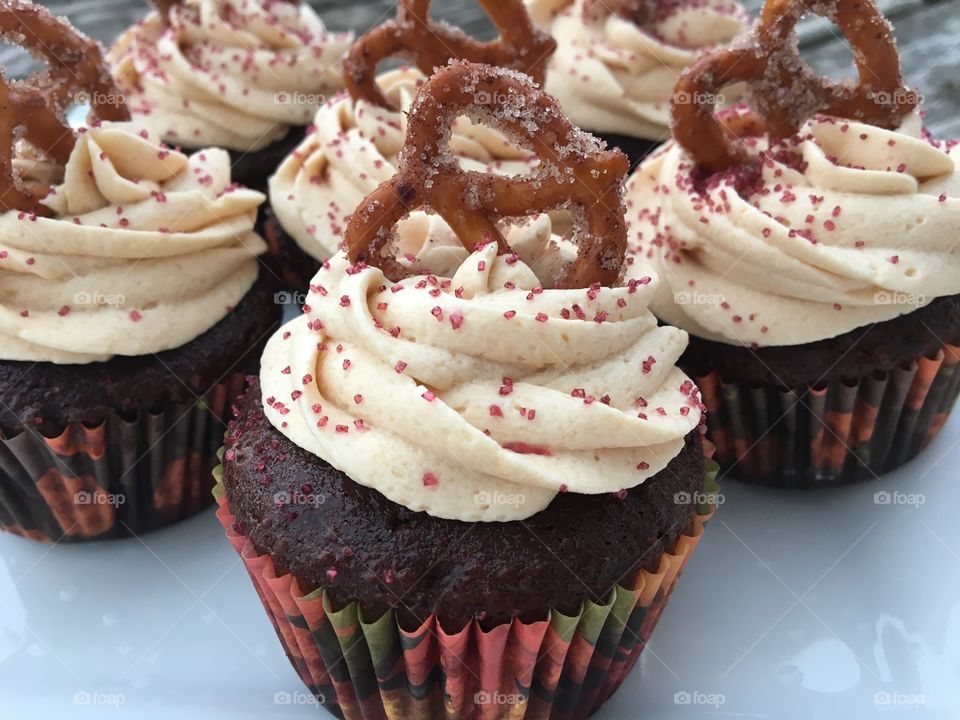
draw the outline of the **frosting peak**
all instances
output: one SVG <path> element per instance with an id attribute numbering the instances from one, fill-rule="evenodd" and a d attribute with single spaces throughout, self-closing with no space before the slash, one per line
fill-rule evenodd
<path id="1" fill-rule="evenodd" d="M 675 85 L 682 71 L 703 53 L 729 43 L 747 27 L 745 11 L 736 0 L 679 0 L 656 4 L 653 15 L 642 27 L 611 9 L 617 5 L 589 0 L 525 0 L 531 16 L 540 28 L 547 30 L 556 38 L 559 46 L 548 67 L 545 90 L 557 98 L 573 122 L 587 130 L 628 135 L 656 140 L 668 135 L 670 123 L 670 103 Z"/>
<path id="2" fill-rule="evenodd" d="M 831 338 L 865 325 L 892 319 L 944 296 L 960 293 L 960 253 L 954 248 L 960 228 L 960 180 L 956 171 L 954 147 L 924 138 L 918 114 L 896 131 L 820 116 L 810 119 L 796 136 L 773 144 L 759 137 L 747 140 L 752 163 L 703 178 L 688 153 L 673 143 L 643 164 L 630 180 L 628 217 L 637 273 L 651 262 L 665 280 L 653 306 L 659 317 L 703 337 L 740 345 L 793 345 Z"/>
<path id="3" fill-rule="evenodd" d="M 44 202 L 53 217 L 30 216 L 13 211 L 0 215 L 0 358 L 77 364 L 104 360 L 114 355 L 141 355 L 173 348 L 189 342 L 223 318 L 251 287 L 258 272 L 257 256 L 267 248 L 252 229 L 263 194 L 231 185 L 229 155 L 224 150 L 210 149 L 188 156 L 162 146 L 147 130 L 131 123 L 113 123 L 83 130 L 63 173 L 63 181 Z"/>
<path id="4" fill-rule="evenodd" d="M 352 35 L 328 32 L 318 15 L 308 4 L 275 0 L 192 0 L 171 6 L 169 27 L 156 11 L 123 35 L 108 54 L 116 79 L 127 94 L 132 113 L 167 140 L 194 147 L 212 145 L 247 151 L 256 151 L 285 136 L 291 126 L 305 126 L 328 95 L 342 87 L 340 59 L 352 41 Z"/>
<path id="5" fill-rule="evenodd" d="M 543 232 L 546 215 L 534 227 L 520 228 L 510 236 L 519 255 L 498 256 L 492 243 L 452 263 L 449 277 L 425 274 L 393 284 L 378 269 L 351 265 L 342 252 L 329 259 L 313 280 L 304 315 L 287 325 L 270 340 L 263 358 L 261 377 L 266 412 L 273 425 L 299 445 L 395 502 L 438 517 L 472 521 L 505 521 L 525 518 L 545 508 L 557 492 L 606 493 L 634 487 L 665 467 L 701 419 L 697 389 L 674 364 L 687 344 L 684 331 L 659 326 L 646 306 L 652 294 L 652 278 L 637 278 L 624 287 L 563 290 L 543 287 L 530 265 L 564 252 L 563 243 Z M 437 250 L 420 236 L 426 252 Z"/>

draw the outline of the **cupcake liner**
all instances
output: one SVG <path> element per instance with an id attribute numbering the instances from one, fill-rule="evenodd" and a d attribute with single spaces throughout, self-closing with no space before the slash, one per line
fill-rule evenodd
<path id="1" fill-rule="evenodd" d="M 707 438 L 716 445 L 716 460 L 736 478 L 775 486 L 794 487 L 837 485 L 872 478 L 902 465 L 920 453 L 939 432 L 960 395 L 960 346 L 946 345 L 933 357 L 919 357 L 905 366 L 853 380 L 833 382 L 825 385 L 791 389 L 724 382 L 717 372 L 695 377 L 707 409 Z"/>
<path id="2" fill-rule="evenodd" d="M 231 399 L 242 390 L 245 375 L 236 372 L 214 387 L 201 402 L 169 403 L 157 412 L 142 411 L 128 418 L 116 412 L 95 427 L 72 421 L 57 437 L 46 437 L 34 431 L 25 431 L 9 438 L 0 438 L 0 528 L 34 540 L 72 542 L 105 539 L 140 534 L 184 519 L 211 505 L 210 491 L 213 485 L 210 475 L 223 434 L 222 419 Z"/>
<path id="3" fill-rule="evenodd" d="M 216 514 L 249 574 L 290 661 L 316 700 L 337 717 L 353 720 L 509 719 L 520 720 L 586 718 L 611 696 L 635 664 L 653 630 L 686 563 L 700 539 L 714 508 L 701 506 L 690 531 L 681 535 L 673 551 L 662 555 L 657 572 L 642 571 L 632 582 L 617 587 L 603 604 L 586 601 L 578 614 L 571 616 L 552 610 L 544 621 L 526 623 L 517 618 L 484 631 L 476 619 L 454 634 L 445 631 L 434 614 L 414 630 L 401 628 L 392 611 L 368 622 L 355 602 L 335 611 L 323 589 L 305 595 L 293 574 L 278 575 L 270 554 L 259 554 L 248 537 L 238 531 L 221 483 L 213 490 L 220 506 Z M 715 492 L 716 465 L 708 460 L 706 492 Z M 219 482 L 223 468 L 217 467 L 215 474 Z"/>

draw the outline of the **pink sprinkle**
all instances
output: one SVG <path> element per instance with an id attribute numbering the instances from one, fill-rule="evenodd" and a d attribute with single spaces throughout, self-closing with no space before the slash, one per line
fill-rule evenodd
<path id="1" fill-rule="evenodd" d="M 353 398 L 354 402 L 358 405 L 362 403 L 363 399 L 363 398 L 362 394 L 355 394 Z"/>
<path id="2" fill-rule="evenodd" d="M 64 317 L 68 315 L 71 311 L 70 307 L 65 305 L 59 309 L 58 314 L 59 316 Z"/>
<path id="3" fill-rule="evenodd" d="M 643 471 L 649 469 L 649 465 L 646 461 L 641 461 L 636 467 L 638 470 Z"/>
<path id="4" fill-rule="evenodd" d="M 136 310 L 132 310 L 129 314 L 130 319 L 134 322 L 138 322 L 142 319 L 142 315 Z"/>
<path id="5" fill-rule="evenodd" d="M 395 366 L 395 372 L 398 374 L 402 374 L 407 367 L 407 363 L 402 361 L 398 361 Z"/>
<path id="6" fill-rule="evenodd" d="M 503 413 L 501 408 L 497 405 L 490 405 L 489 412 L 490 416 L 495 417 L 503 417 Z"/>
<path id="7" fill-rule="evenodd" d="M 350 432 L 349 431 L 349 427 L 345 425 L 336 425 L 335 428 L 336 432 L 341 434 Z"/>
<path id="8" fill-rule="evenodd" d="M 301 380 L 302 384 L 306 385 L 311 383 L 313 379 L 311 374 L 305 374 Z"/>
<path id="9" fill-rule="evenodd" d="M 464 321 L 464 317 L 460 312 L 455 312 L 450 315 L 449 319 L 451 325 L 454 330 L 458 330 L 462 325 Z"/>
<path id="10" fill-rule="evenodd" d="M 512 310 L 507 311 L 503 313 L 504 318 L 509 319 L 511 319 L 516 316 L 516 311 Z"/>
<path id="11" fill-rule="evenodd" d="M 326 571 L 326 575 L 331 579 L 333 579 L 337 577 L 338 573 L 336 569 L 332 568 L 331 568 Z"/>
<path id="12" fill-rule="evenodd" d="M 439 306 L 435 306 L 431 311 L 431 314 L 439 321 L 441 321 L 443 316 L 442 310 Z"/>
<path id="13" fill-rule="evenodd" d="M 425 400 L 429 402 L 433 402 L 436 398 L 435 392 L 428 390 L 421 395 Z"/>
<path id="14" fill-rule="evenodd" d="M 350 299 L 347 295 L 343 295 L 340 300 L 340 306 L 346 308 L 346 307 L 350 307 L 351 303 Z"/>
<path id="15" fill-rule="evenodd" d="M 893 264 L 898 264 L 900 259 L 898 255 L 894 255 L 888 260 Z"/>
<path id="16" fill-rule="evenodd" d="M 437 486 L 439 482 L 438 478 L 434 474 L 430 472 L 425 472 L 422 478 L 422 482 L 425 487 Z"/>
<path id="17" fill-rule="evenodd" d="M 544 323 L 549 319 L 547 315 L 541 312 L 536 315 L 535 319 L 539 322 Z"/>
<path id="18" fill-rule="evenodd" d="M 349 369 L 351 365 L 351 361 L 348 359 L 344 359 L 342 366 L 344 371 L 348 370 Z"/>

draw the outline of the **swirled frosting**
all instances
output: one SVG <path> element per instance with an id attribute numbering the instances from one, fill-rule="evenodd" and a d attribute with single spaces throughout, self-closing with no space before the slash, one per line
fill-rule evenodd
<path id="1" fill-rule="evenodd" d="M 745 11 L 735 0 L 674 0 L 654 3 L 651 17 L 641 26 L 614 11 L 616 4 L 583 0 L 525 0 L 533 21 L 557 39 L 558 47 L 548 66 L 545 90 L 557 98 L 572 121 L 583 129 L 658 140 L 669 135 L 671 97 L 680 74 L 702 54 L 730 42 L 747 27 Z"/>
<path id="2" fill-rule="evenodd" d="M 351 266 L 342 252 L 330 258 L 313 279 L 304 315 L 283 327 L 269 342 L 262 359 L 261 381 L 265 410 L 272 424 L 291 440 L 392 501 L 433 516 L 468 521 L 504 521 L 525 518 L 545 508 L 558 492 L 597 494 L 631 489 L 664 468 L 681 451 L 685 436 L 700 423 L 700 402 L 695 386 L 674 364 L 687 344 L 684 331 L 660 326 L 646 307 L 652 293 L 650 278 L 638 278 L 622 288 L 544 289 L 531 268 L 559 260 L 560 246 L 551 241 L 549 219 L 543 215 L 536 224 L 517 227 L 509 239 L 522 255 L 497 256 L 493 243 L 468 255 L 459 249 L 450 277 L 423 274 L 394 284 L 375 268 Z"/>
<path id="3" fill-rule="evenodd" d="M 399 111 L 386 110 L 361 100 L 355 103 L 344 93 L 319 109 L 314 120 L 314 127 L 303 142 L 279 167 L 270 182 L 270 204 L 283 227 L 307 253 L 319 260 L 328 257 L 339 248 L 346 220 L 364 198 L 397 172 L 398 155 L 404 143 L 406 128 L 406 113 L 424 77 L 417 69 L 402 69 L 386 73 L 377 79 L 386 96 Z M 494 129 L 459 118 L 454 127 L 449 146 L 465 169 L 512 175 L 528 173 L 537 161 L 532 154 L 517 147 Z"/>
<path id="4" fill-rule="evenodd" d="M 923 136 L 919 115 L 912 117 L 897 131 L 825 117 L 810 119 L 796 136 L 772 145 L 757 137 L 747 143 L 752 163 L 710 176 L 700 176 L 689 153 L 672 143 L 637 169 L 628 186 L 628 216 L 634 273 L 649 273 L 651 262 L 663 282 L 652 307 L 661 319 L 699 336 L 735 345 L 796 345 L 829 338 L 913 311 L 939 297 L 960 293 L 960 177 L 956 171 L 954 145 L 937 143 Z"/>
<path id="5" fill-rule="evenodd" d="M 79 364 L 105 360 L 115 355 L 143 355 L 178 347 L 197 337 L 226 316 L 251 287 L 259 271 L 256 256 L 267 248 L 253 229 L 257 208 L 265 198 L 262 194 L 231 185 L 229 153 L 219 149 L 200 151 L 189 157 L 164 147 L 145 129 L 132 123 L 111 123 L 83 131 L 63 172 L 63 181 L 44 201 L 53 216 L 43 217 L 12 211 L 0 215 L 0 359 Z M 29 178 L 52 173 L 49 165 L 23 168 Z"/>
<path id="6" fill-rule="evenodd" d="M 190 0 L 171 5 L 169 27 L 156 11 L 121 36 L 108 55 L 115 77 L 127 96 L 132 113 L 169 142 L 195 148 L 212 145 L 242 151 L 256 151 L 284 137 L 292 126 L 307 126 L 319 106 L 343 85 L 341 58 L 353 40 L 352 34 L 330 33 L 309 4 L 274 0 Z"/>

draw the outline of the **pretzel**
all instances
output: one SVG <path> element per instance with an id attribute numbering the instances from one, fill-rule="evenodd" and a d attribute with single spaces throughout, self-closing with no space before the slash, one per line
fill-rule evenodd
<path id="1" fill-rule="evenodd" d="M 401 150 L 399 172 L 367 197 L 354 212 L 346 229 L 345 243 L 351 262 L 378 266 L 391 278 L 409 277 L 410 271 L 382 251 L 393 236 L 393 227 L 413 210 L 430 208 L 441 216 L 468 250 L 479 244 L 495 241 L 501 253 L 512 252 L 495 224 L 500 219 L 527 216 L 559 208 L 569 209 L 573 215 L 578 254 L 555 278 L 555 288 L 587 287 L 594 283 L 613 285 L 619 278 L 627 242 L 621 188 L 630 163 L 620 150 L 604 150 L 597 140 L 574 127 L 563 114 L 558 102 L 520 73 L 486 65 L 455 62 L 438 71 L 420 90 L 409 112 L 405 147 Z M 533 175 L 512 178 L 462 169 L 449 150 L 450 127 L 460 115 L 495 126 L 517 142 L 538 150 L 541 161 Z"/>
<path id="2" fill-rule="evenodd" d="M 54 16 L 43 7 L 19 0 L 3 0 L 0 4 L 0 38 L 7 42 L 21 45 L 36 58 L 47 62 L 48 70 L 21 81 L 11 82 L 0 69 L 0 211 L 15 209 L 35 213 L 47 212 L 38 202 L 49 192 L 49 188 L 24 186 L 13 167 L 16 142 L 22 138 L 51 159 L 63 164 L 68 160 L 76 138 L 65 117 L 67 109 L 85 96 L 89 99 L 94 117 L 103 120 L 130 119 L 120 93 L 114 84 L 103 58 L 100 46 L 74 29 L 67 21 Z"/>
<path id="3" fill-rule="evenodd" d="M 380 62 L 392 57 L 405 58 L 427 75 L 452 60 L 459 59 L 517 70 L 529 74 L 539 85 L 543 82 L 548 61 L 556 48 L 556 42 L 547 34 L 535 29 L 521 0 L 478 0 L 500 32 L 500 39 L 485 43 L 475 40 L 451 25 L 432 21 L 429 16 L 430 0 L 399 0 L 396 18 L 373 29 L 358 39 L 350 49 L 344 61 L 344 78 L 347 89 L 354 101 L 361 99 L 384 108 L 392 107 L 376 83 L 376 70 Z"/>
<path id="4" fill-rule="evenodd" d="M 707 171 L 716 172 L 747 161 L 744 148 L 730 139 L 739 135 L 714 114 L 717 93 L 729 84 L 745 81 L 750 85 L 750 103 L 763 130 L 774 139 L 793 136 L 807 119 L 818 112 L 894 129 L 919 103 L 919 95 L 905 86 L 891 26 L 871 0 L 768 0 L 757 23 L 745 44 L 703 57 L 686 71 L 675 88 L 672 112 L 675 138 Z M 809 12 L 834 20 L 851 46 L 860 81 L 856 82 L 836 82 L 817 76 L 801 59 L 794 31 L 798 21 Z"/>

